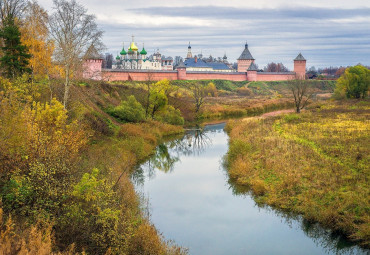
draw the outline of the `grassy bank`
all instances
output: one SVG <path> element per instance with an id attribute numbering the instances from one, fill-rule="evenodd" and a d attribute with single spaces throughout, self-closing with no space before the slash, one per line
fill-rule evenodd
<path id="1" fill-rule="evenodd" d="M 302 214 L 308 220 L 317 221 L 326 226 L 345 233 L 352 239 L 361 241 L 363 245 L 369 247 L 370 239 L 369 165 L 370 123 L 370 101 L 345 101 L 343 102 L 334 102 L 313 106 L 308 110 L 298 115 L 294 114 L 268 118 L 252 118 L 236 121 L 230 121 L 227 125 L 227 130 L 230 136 L 230 146 L 227 158 L 229 175 L 237 184 L 244 185 L 249 188 L 258 203 L 267 204 L 280 209 Z"/>

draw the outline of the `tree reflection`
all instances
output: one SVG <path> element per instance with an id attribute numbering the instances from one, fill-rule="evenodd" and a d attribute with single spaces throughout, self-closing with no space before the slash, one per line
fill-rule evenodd
<path id="1" fill-rule="evenodd" d="M 186 156 L 195 155 L 199 155 L 203 152 L 210 146 L 212 145 L 212 142 L 206 131 L 203 129 L 197 128 L 199 129 L 194 129 L 190 130 L 180 139 L 178 139 L 172 142 L 171 147 L 174 151 L 178 153 L 179 156 L 186 155 Z"/>
<path id="2" fill-rule="evenodd" d="M 155 154 L 148 160 L 148 164 L 149 168 L 153 169 L 153 172 L 156 168 L 157 169 L 165 173 L 172 172 L 174 167 L 174 164 L 179 161 L 179 156 L 171 154 L 170 154 L 168 145 L 164 144 L 160 144 L 157 148 Z"/>
<path id="3" fill-rule="evenodd" d="M 132 176 L 133 181 L 137 184 L 143 184 L 145 180 L 145 175 L 150 179 L 155 177 L 156 169 L 165 173 L 169 173 L 173 171 L 175 165 L 179 160 L 181 156 L 199 155 L 207 148 L 212 144 L 211 138 L 207 134 L 207 132 L 213 132 L 213 130 L 196 127 L 196 128 L 188 130 L 182 137 L 168 141 L 157 146 L 155 153 L 143 164 L 137 167 Z"/>

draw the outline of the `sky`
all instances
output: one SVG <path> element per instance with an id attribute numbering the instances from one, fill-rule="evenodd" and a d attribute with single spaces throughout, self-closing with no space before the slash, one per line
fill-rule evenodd
<path id="1" fill-rule="evenodd" d="M 359 64 L 370 65 L 370 0 L 269 0 L 180 0 L 130 0 L 76 0 L 88 9 L 88 13 L 96 15 L 98 25 L 104 32 L 103 41 L 107 47 L 106 51 L 116 55 L 121 50 L 124 41 L 127 50 L 133 34 L 140 50 L 144 43 L 149 55 L 158 49 L 164 55 L 173 57 L 178 56 L 186 57 L 188 44 L 191 43 L 193 55 L 201 53 L 205 56 L 221 57 L 226 54 L 230 62 L 235 62 L 243 50 L 246 40 L 257 65 L 262 68 L 271 62 L 281 62 L 289 68 L 293 69 L 293 60 L 300 52 L 307 60 L 307 67 L 314 66 L 318 68 L 333 66 L 346 66 Z M 38 0 L 39 4 L 52 13 L 52 0 Z"/>

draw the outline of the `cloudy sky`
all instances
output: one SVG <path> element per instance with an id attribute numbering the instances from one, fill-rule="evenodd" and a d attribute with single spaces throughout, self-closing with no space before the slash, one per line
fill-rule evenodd
<path id="1" fill-rule="evenodd" d="M 131 35 L 135 35 L 135 39 L 140 49 L 143 42 L 149 54 L 158 48 L 163 55 L 186 57 L 188 43 L 191 42 L 193 53 L 202 53 L 206 56 L 223 56 L 225 52 L 231 62 L 236 61 L 244 47 L 245 41 L 248 41 L 250 51 L 261 69 L 269 62 L 281 62 L 290 68 L 294 67 L 292 60 L 300 51 L 307 60 L 307 65 L 319 67 L 332 66 L 347 66 L 359 63 L 370 65 L 370 0 L 267 0 L 229 0 L 225 1 L 213 0 L 130 0 L 76 0 L 88 9 L 89 13 L 96 15 L 98 24 L 105 32 L 103 40 L 107 47 L 107 51 L 116 54 L 120 51 L 124 41 L 126 49 L 131 39 Z M 52 12 L 52 0 L 39 0 L 40 5 Z"/>

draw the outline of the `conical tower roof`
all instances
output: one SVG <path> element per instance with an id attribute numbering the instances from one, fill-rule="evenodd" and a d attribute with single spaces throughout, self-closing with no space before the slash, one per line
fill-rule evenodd
<path id="1" fill-rule="evenodd" d="M 298 55 L 294 60 L 297 61 L 305 61 L 306 60 L 300 52 Z"/>
<path id="2" fill-rule="evenodd" d="M 95 46 L 92 44 L 87 50 L 84 57 L 86 59 L 103 59 L 103 58 L 99 53 Z"/>
<path id="3" fill-rule="evenodd" d="M 176 67 L 179 68 L 186 68 L 186 67 L 183 61 L 181 60 L 178 66 Z"/>
<path id="4" fill-rule="evenodd" d="M 238 59 L 239 60 L 255 60 L 252 56 L 248 48 L 248 44 L 246 42 L 245 47 L 245 49 L 244 50 Z"/>
<path id="5" fill-rule="evenodd" d="M 252 62 L 247 71 L 258 71 L 259 70 L 257 66 L 254 62 Z"/>

